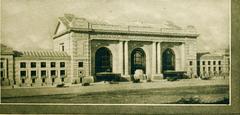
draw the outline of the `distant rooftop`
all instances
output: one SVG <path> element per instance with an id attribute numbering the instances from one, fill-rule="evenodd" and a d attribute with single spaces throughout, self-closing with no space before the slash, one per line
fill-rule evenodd
<path id="1" fill-rule="evenodd" d="M 12 48 L 7 46 L 3 44 L 0 44 L 1 54 L 13 54 L 13 49 Z"/>
<path id="2" fill-rule="evenodd" d="M 65 52 L 55 51 L 47 50 L 44 50 L 40 51 L 20 51 L 18 52 L 18 56 L 23 57 L 69 57 L 69 55 Z"/>

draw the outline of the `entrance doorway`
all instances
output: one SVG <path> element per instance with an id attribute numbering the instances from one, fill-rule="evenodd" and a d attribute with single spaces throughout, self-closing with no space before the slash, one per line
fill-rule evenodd
<path id="1" fill-rule="evenodd" d="M 112 72 L 112 54 L 110 50 L 108 48 L 102 47 L 103 48 L 99 48 L 96 52 L 95 59 L 95 73 L 104 72 Z"/>
<path id="2" fill-rule="evenodd" d="M 143 50 L 144 49 L 138 48 L 136 49 L 134 49 L 131 54 L 131 74 L 134 74 L 135 70 L 140 69 L 142 69 L 145 74 L 146 70 L 146 56 Z"/>
<path id="3" fill-rule="evenodd" d="M 163 72 L 167 70 L 175 70 L 175 55 L 173 50 L 169 48 L 167 49 L 163 52 L 162 59 L 162 72 Z"/>

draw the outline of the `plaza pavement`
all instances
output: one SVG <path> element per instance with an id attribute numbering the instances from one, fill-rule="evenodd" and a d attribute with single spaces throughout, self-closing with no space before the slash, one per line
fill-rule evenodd
<path id="1" fill-rule="evenodd" d="M 172 81 L 162 80 L 157 80 L 150 82 L 135 83 L 129 82 L 120 82 L 117 84 L 111 84 L 102 82 L 92 83 L 91 86 L 81 86 L 80 84 L 74 85 L 72 85 L 68 87 L 62 88 L 51 87 L 33 88 L 2 88 L 1 91 L 1 97 L 11 97 L 30 96 L 47 95 L 66 94 L 73 94 L 71 93 L 82 94 L 92 92 L 112 91 L 117 90 L 126 90 L 143 89 L 168 88 L 184 87 L 199 86 L 203 86 L 222 85 L 229 85 L 229 80 L 227 79 L 213 79 L 209 80 L 191 79 L 181 79 L 183 80 L 176 81 L 170 82 Z"/>

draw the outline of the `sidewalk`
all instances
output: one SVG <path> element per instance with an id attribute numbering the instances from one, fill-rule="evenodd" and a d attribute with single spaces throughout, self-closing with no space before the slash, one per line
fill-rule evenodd
<path id="1" fill-rule="evenodd" d="M 47 95 L 66 94 L 70 94 L 74 93 L 78 94 L 82 94 L 90 92 L 98 92 L 107 91 L 122 90 L 141 89 L 149 89 L 160 88 L 158 89 L 165 88 L 183 87 L 196 86 L 201 86 L 220 85 L 229 85 L 229 83 L 228 79 L 216 79 L 210 80 L 190 79 L 183 79 L 181 80 L 172 82 L 164 80 L 156 80 L 152 82 L 135 83 L 129 82 L 121 82 L 118 84 L 112 84 L 101 82 L 96 83 L 92 83 L 91 86 L 82 86 L 78 84 L 76 85 L 71 85 L 70 87 L 60 88 L 53 87 L 33 88 L 23 88 L 5 89 L 1 89 L 1 97 L 11 97 L 28 96 Z"/>

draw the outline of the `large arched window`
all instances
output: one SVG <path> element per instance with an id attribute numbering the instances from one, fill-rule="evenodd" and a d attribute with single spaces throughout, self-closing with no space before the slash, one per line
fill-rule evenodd
<path id="1" fill-rule="evenodd" d="M 111 52 L 108 48 L 102 47 L 103 48 L 99 48 L 96 52 L 95 59 L 95 71 L 96 73 L 101 72 L 112 72 L 112 56 Z"/>
<path id="2" fill-rule="evenodd" d="M 167 49 L 163 52 L 162 65 L 163 69 L 162 67 L 164 73 L 165 70 L 175 70 L 175 55 L 173 50 L 168 48 L 169 49 Z"/>
<path id="3" fill-rule="evenodd" d="M 133 49 L 131 56 L 131 74 L 135 74 L 134 73 L 136 69 L 142 69 L 144 72 L 145 74 L 145 62 L 146 58 L 145 60 L 145 54 L 143 50 L 139 48 L 138 48 L 134 50 Z"/>

